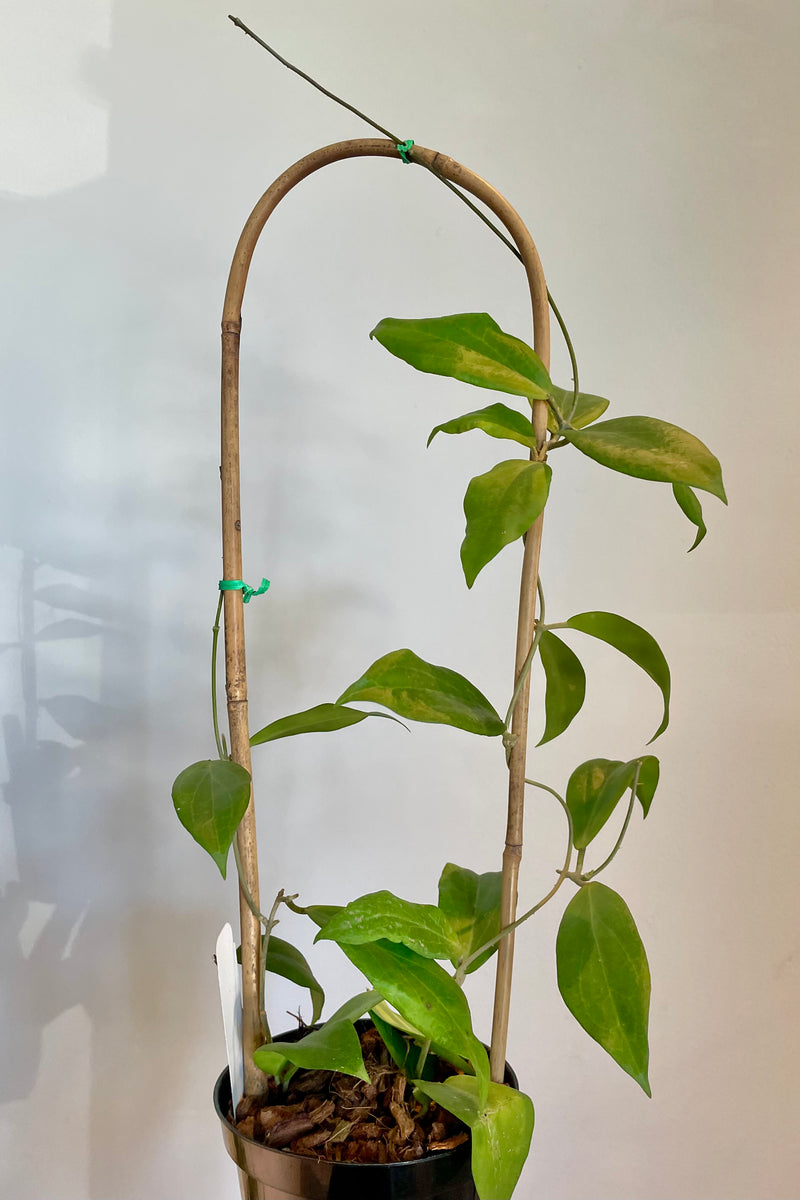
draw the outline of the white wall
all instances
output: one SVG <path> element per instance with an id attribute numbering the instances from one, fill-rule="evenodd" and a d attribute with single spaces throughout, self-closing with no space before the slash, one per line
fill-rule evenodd
<path id="1" fill-rule="evenodd" d="M 652 1103 L 575 1026 L 556 993 L 552 947 L 558 911 L 521 933 L 510 1054 L 538 1109 L 534 1147 L 518 1195 L 569 1200 L 788 1200 L 798 1192 L 797 677 L 798 610 L 796 449 L 798 9 L 787 0 L 440 3 L 297 0 L 281 7 L 252 0 L 239 14 L 292 59 L 399 132 L 460 159 L 501 188 L 529 222 L 577 346 L 584 386 L 612 397 L 615 413 L 647 412 L 693 429 L 723 460 L 731 507 L 706 502 L 710 537 L 688 558 L 691 533 L 665 488 L 629 481 L 559 455 L 542 569 L 552 616 L 597 607 L 628 614 L 659 637 L 676 676 L 673 725 L 658 745 L 664 780 L 652 812 L 608 875 L 636 914 L 653 969 Z M 235 912 L 234 891 L 178 825 L 168 796 L 172 777 L 185 763 L 212 753 L 206 692 L 209 639 L 219 568 L 217 449 L 218 319 L 229 260 L 244 217 L 272 178 L 307 150 L 366 130 L 246 41 L 213 0 L 30 0 L 7 11 L 0 55 L 4 401 L 0 626 L 5 791 L 0 806 L 2 970 L 1 1193 L 15 1200 L 216 1200 L 238 1194 L 209 1103 L 223 1048 L 211 955 L 218 927 Z M 508 551 L 466 592 L 458 564 L 463 486 L 496 459 L 497 446 L 476 434 L 423 447 L 431 426 L 484 400 L 463 387 L 414 375 L 366 339 L 379 317 L 485 309 L 522 337 L 530 328 L 522 275 L 514 259 L 423 171 L 374 160 L 335 166 L 302 186 L 275 217 L 260 247 L 244 311 L 245 577 L 274 583 L 247 611 L 253 720 L 260 722 L 334 696 L 378 655 L 401 644 L 467 673 L 501 706 L 508 696 L 517 551 Z M 256 759 L 264 894 L 284 885 L 311 901 L 337 902 L 383 885 L 424 901 L 447 858 L 483 871 L 497 867 L 503 831 L 503 762 L 495 745 L 449 730 L 371 722 L 336 737 L 280 743 Z M 582 758 L 638 754 L 657 721 L 656 691 L 603 647 L 583 654 L 592 671 L 586 709 L 565 738 L 536 754 L 531 770 L 558 788 Z M 532 799 L 523 901 L 535 900 L 564 851 L 559 813 Z M 355 982 L 330 946 L 313 952 L 335 1001 Z M 488 1036 L 489 977 L 474 988 L 477 1027 Z M 287 986 L 274 1003 L 277 1023 L 298 998 Z M 566 355 L 558 348 L 553 372 L 567 383 Z M 300 921 L 281 931 L 309 944 Z"/>

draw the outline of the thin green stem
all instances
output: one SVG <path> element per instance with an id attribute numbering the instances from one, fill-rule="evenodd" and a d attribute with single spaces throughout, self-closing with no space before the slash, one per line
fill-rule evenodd
<path id="1" fill-rule="evenodd" d="M 544 594 L 540 578 L 537 577 L 537 588 L 539 599 L 539 615 L 536 621 L 534 635 L 531 646 L 517 681 L 507 712 L 505 720 L 506 731 L 510 729 L 513 713 L 522 688 L 529 673 L 543 633 L 546 628 L 544 624 L 545 606 Z"/>
<path id="2" fill-rule="evenodd" d="M 548 292 L 548 301 L 559 326 L 569 354 L 573 377 L 573 400 L 567 419 L 567 424 L 571 421 L 577 409 L 579 393 L 579 381 L 577 361 L 574 349 L 566 324 L 549 291 Z"/>
<path id="3" fill-rule="evenodd" d="M 543 898 L 512 923 L 505 927 L 496 935 L 485 943 L 460 963 L 456 978 L 460 975 L 463 980 L 471 964 L 536 913 L 554 897 L 566 879 L 571 877 L 570 866 L 572 856 L 573 828 L 572 816 L 563 798 L 549 786 L 527 779 L 524 783 L 546 791 L 555 797 L 561 806 L 566 816 L 568 825 L 568 843 L 564 864 L 558 874 L 556 882 Z"/>
<path id="4" fill-rule="evenodd" d="M 221 737 L 219 726 L 217 696 L 217 652 L 220 628 L 220 619 L 224 597 L 222 591 L 220 591 L 215 620 L 212 630 L 211 675 L 211 693 L 213 725 L 218 754 L 222 760 L 228 757 L 223 737 Z"/>
<path id="5" fill-rule="evenodd" d="M 279 62 L 335 102 L 363 120 L 376 130 L 397 144 L 402 140 L 380 125 L 368 116 L 353 106 L 327 89 L 299 68 L 289 62 L 257 35 L 237 17 L 229 15 L 229 19 L 232 23 L 266 50 Z"/>
<path id="6" fill-rule="evenodd" d="M 612 850 L 605 860 L 598 867 L 584 875 L 584 879 L 588 881 L 595 877 L 607 867 L 615 857 L 621 846 L 631 820 L 634 809 L 641 765 L 640 761 L 637 765 L 633 782 L 631 786 L 631 795 L 624 822 L 617 840 Z"/>
<path id="7" fill-rule="evenodd" d="M 428 1038 L 421 1044 L 416 1069 L 416 1076 L 421 1079 L 426 1061 L 431 1047 L 431 1039 Z"/>
<path id="8" fill-rule="evenodd" d="M 234 858 L 243 895 L 249 908 L 263 928 L 262 943 L 262 969 L 259 981 L 259 1015 L 263 1033 L 267 1044 L 272 1040 L 266 1013 L 265 990 L 266 963 L 270 935 L 272 930 L 277 924 L 276 914 L 281 904 L 285 903 L 292 908 L 298 894 L 286 895 L 282 888 L 278 893 L 268 917 L 257 906 L 245 879 L 237 842 L 235 837 L 233 843 Z"/>

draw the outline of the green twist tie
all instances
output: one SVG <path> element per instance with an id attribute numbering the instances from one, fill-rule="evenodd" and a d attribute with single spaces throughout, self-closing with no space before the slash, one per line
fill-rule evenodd
<path id="1" fill-rule="evenodd" d="M 411 139 L 396 144 L 396 148 L 399 153 L 402 160 L 407 165 L 411 164 L 411 160 L 408 156 L 410 151 L 415 144 L 413 140 Z"/>
<path id="2" fill-rule="evenodd" d="M 243 593 L 243 601 L 246 605 L 253 596 L 259 596 L 266 592 L 270 586 L 270 581 L 262 577 L 261 585 L 257 588 L 252 587 L 241 580 L 223 580 L 219 581 L 219 591 L 228 591 L 241 590 Z"/>

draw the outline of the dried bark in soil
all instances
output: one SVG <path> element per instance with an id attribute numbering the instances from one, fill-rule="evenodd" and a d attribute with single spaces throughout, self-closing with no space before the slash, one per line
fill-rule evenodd
<path id="1" fill-rule="evenodd" d="M 456 1118 L 432 1102 L 425 1111 L 413 1098 L 413 1090 L 392 1060 L 377 1030 L 369 1029 L 360 1036 L 369 1083 L 341 1073 L 313 1070 L 298 1070 L 284 1093 L 272 1081 L 267 1095 L 244 1098 L 238 1105 L 235 1123 L 240 1133 L 273 1148 L 285 1148 L 297 1154 L 338 1162 L 386 1163 L 414 1160 L 432 1152 L 451 1150 L 469 1140 L 467 1128 Z M 437 1078 L 445 1079 L 454 1070 L 444 1065 Z"/>

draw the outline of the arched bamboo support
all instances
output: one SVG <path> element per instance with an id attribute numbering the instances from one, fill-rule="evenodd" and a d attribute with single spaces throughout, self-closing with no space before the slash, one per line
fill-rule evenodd
<path id="1" fill-rule="evenodd" d="M 222 527 L 224 579 L 242 579 L 238 382 L 242 300 L 254 249 L 269 216 L 294 186 L 319 169 L 342 159 L 373 156 L 392 159 L 403 166 L 394 142 L 381 139 L 356 139 L 329 145 L 301 159 L 279 176 L 257 203 L 245 225 L 235 251 L 225 295 L 222 324 Z M 505 226 L 520 251 L 529 284 L 533 317 L 534 348 L 549 369 L 549 313 L 546 287 L 539 256 L 527 228 L 509 203 L 481 177 L 447 156 L 416 145 L 409 155 L 412 161 L 431 168 L 484 203 Z M 511 729 L 516 738 L 509 758 L 509 809 L 503 865 L 502 924 L 510 924 L 515 919 L 519 868 L 521 857 L 529 687 L 527 680 L 520 692 Z M 242 592 L 224 592 L 226 686 L 231 752 L 234 761 L 251 770 Z M 267 1078 L 253 1065 L 253 1052 L 261 1041 L 259 1013 L 260 926 L 240 889 L 243 990 L 243 1042 L 246 1095 L 262 1093 Z M 525 537 L 516 650 L 515 685 L 533 638 L 542 520 L 541 516 Z M 505 1061 L 514 933 L 501 940 L 498 957 L 492 1044 L 492 1078 L 502 1080 Z M 253 899 L 259 903 L 255 818 L 252 791 L 250 803 L 236 835 L 244 874 Z M 544 457 L 548 405 L 537 400 L 532 418 L 539 448 L 531 457 Z"/>

